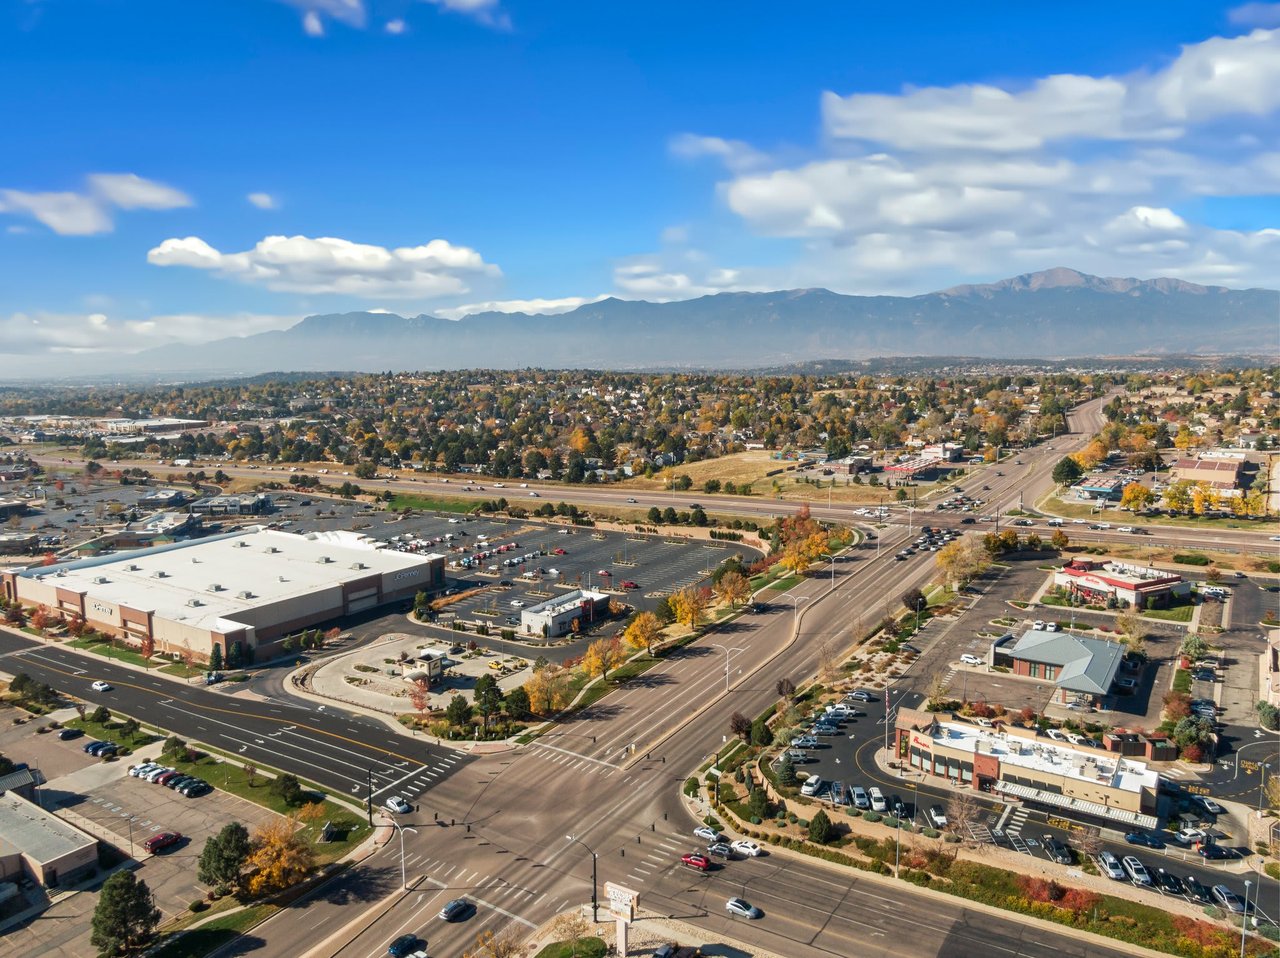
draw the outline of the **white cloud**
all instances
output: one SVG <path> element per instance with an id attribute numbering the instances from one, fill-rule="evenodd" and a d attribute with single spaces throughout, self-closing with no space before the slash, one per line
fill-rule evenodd
<path id="1" fill-rule="evenodd" d="M 278 0 L 302 12 L 302 28 L 307 35 L 315 37 L 323 36 L 325 29 L 325 20 L 330 19 L 354 28 L 363 28 L 368 20 L 364 0 Z"/>
<path id="2" fill-rule="evenodd" d="M 1065 264 L 1102 275 L 1173 276 L 1193 281 L 1275 286 L 1275 230 L 1225 230 L 1197 221 L 1187 210 L 1203 208 L 1196 197 L 1280 195 L 1280 152 L 1275 148 L 1280 100 L 1280 31 L 1257 30 L 1244 36 L 1210 39 L 1181 48 L 1165 65 L 1112 77 L 1065 75 L 1029 79 L 1018 86 L 983 84 L 822 97 L 825 136 L 806 158 L 788 162 L 742 143 L 710 137 L 678 137 L 668 145 L 675 156 L 718 156 L 728 170 L 717 195 L 755 236 L 787 241 L 795 259 L 785 267 L 736 276 L 735 289 L 771 280 L 774 286 L 824 286 L 848 292 L 918 292 Z M 660 296 L 699 295 L 719 285 L 697 270 L 672 263 L 662 269 L 618 272 L 617 285 L 626 292 Z"/>
<path id="3" fill-rule="evenodd" d="M 148 262 L 158 266 L 182 266 L 213 271 L 219 275 L 278 291 L 314 294 L 334 294 L 393 299 L 433 298 L 467 293 L 470 279 L 500 277 L 499 267 L 485 262 L 477 251 L 436 238 L 421 246 L 390 249 L 331 237 L 267 236 L 248 251 L 223 254 L 198 237 L 170 238 L 148 252 Z"/>
<path id="4" fill-rule="evenodd" d="M 60 235 L 90 235 L 112 231 L 114 227 L 112 209 L 135 210 L 164 210 L 193 206 L 193 201 L 185 193 L 173 187 L 129 173 L 120 174 L 96 173 L 86 177 L 87 188 L 85 192 L 29 192 L 12 189 L 0 189 L 0 213 L 12 213 L 30 216 Z"/>
<path id="5" fill-rule="evenodd" d="M 688 227 L 683 225 L 672 225 L 663 229 L 660 235 L 661 242 L 668 245 L 681 245 L 687 243 L 690 237 L 690 231 Z"/>
<path id="6" fill-rule="evenodd" d="M 402 35 L 406 30 L 407 26 L 405 20 L 401 19 L 394 19 L 387 22 L 384 27 L 385 32 L 392 35 Z"/>
<path id="7" fill-rule="evenodd" d="M 630 258 L 614 268 L 614 283 L 621 296 L 661 302 L 686 299 L 730 291 L 764 290 L 773 288 L 771 283 L 759 274 L 749 275 L 741 270 L 709 266 L 699 251 L 685 251 L 676 259 L 658 254 Z"/>
<path id="8" fill-rule="evenodd" d="M 1120 78 L 1062 74 L 1034 80 L 1025 90 L 1010 90 L 984 83 L 905 90 L 900 95 L 824 93 L 822 104 L 826 131 L 833 138 L 871 142 L 909 151 L 960 150 L 983 152 L 1019 152 L 1039 149 L 1058 140 L 1130 141 L 1175 139 L 1185 134 L 1187 124 L 1233 115 L 1265 115 L 1280 105 L 1280 31 L 1257 30 L 1248 35 L 1231 38 L 1217 37 L 1186 46 L 1168 66 L 1152 73 L 1138 72 Z"/>
<path id="9" fill-rule="evenodd" d="M 534 314 L 554 315 L 571 311 L 583 305 L 606 299 L 605 294 L 592 297 L 533 298 L 529 299 L 494 300 L 467 304 L 434 310 L 434 315 L 445 319 L 456 320 L 468 315 L 485 312 L 516 313 L 520 312 Z"/>
<path id="10" fill-rule="evenodd" d="M 269 315 L 249 313 L 221 315 L 175 314 L 147 316 L 139 318 L 117 318 L 101 312 L 67 314 L 45 311 L 29 311 L 0 316 L 0 354 L 34 356 L 54 354 L 83 354 L 133 352 L 174 343 L 195 345 L 222 337 L 241 336 L 289 327 L 300 320 L 300 316 Z"/>
<path id="11" fill-rule="evenodd" d="M 262 210 L 274 210 L 279 208 L 279 203 L 277 198 L 268 193 L 262 192 L 251 192 L 246 198 L 250 204 Z"/>
<path id="12" fill-rule="evenodd" d="M 730 169 L 743 170 L 761 166 L 768 161 L 764 154 L 743 141 L 683 132 L 671 138 L 668 144 L 668 148 L 672 155 L 682 159 L 695 160 L 709 157 L 721 160 Z"/>
<path id="13" fill-rule="evenodd" d="M 1228 21 L 1236 26 L 1271 28 L 1280 27 L 1280 3 L 1256 2 L 1249 2 L 1228 11 Z"/>
<path id="14" fill-rule="evenodd" d="M 466 16 L 482 24 L 498 29 L 511 29 L 511 21 L 507 14 L 501 10 L 499 0 L 424 0 L 444 10 Z"/>

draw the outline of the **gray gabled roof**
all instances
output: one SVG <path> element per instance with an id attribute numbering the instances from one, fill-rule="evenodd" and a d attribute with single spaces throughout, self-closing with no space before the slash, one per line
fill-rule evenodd
<path id="1" fill-rule="evenodd" d="M 1013 658 L 1059 666 L 1058 685 L 1069 690 L 1101 695 L 1107 694 L 1119 668 L 1124 652 L 1124 646 L 1114 642 L 1058 632 L 1032 630 L 1025 633 L 1007 652 Z"/>
<path id="2" fill-rule="evenodd" d="M 28 787 L 39 783 L 33 770 L 29 768 L 24 767 L 0 776 L 0 793 L 24 787 Z"/>

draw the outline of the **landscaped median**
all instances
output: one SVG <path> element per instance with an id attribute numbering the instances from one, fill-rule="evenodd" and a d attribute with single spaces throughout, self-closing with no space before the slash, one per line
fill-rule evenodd
<path id="1" fill-rule="evenodd" d="M 717 767 L 703 766 L 698 778 L 685 783 L 684 794 L 694 799 L 701 791 L 712 814 L 706 820 L 716 826 L 726 822 L 731 830 L 768 845 L 882 876 L 894 876 L 943 894 L 1185 958 L 1222 958 L 1239 952 L 1240 928 L 1102 892 L 1071 882 L 1069 875 L 1038 861 L 1029 874 L 977 860 L 984 855 L 1001 856 L 1005 853 L 948 832 L 915 828 L 912 823 L 874 812 L 827 805 L 803 797 L 773 769 L 767 748 L 738 741 L 717 757 Z M 1247 938 L 1245 955 L 1276 955 L 1275 945 L 1255 935 Z M 775 706 L 756 720 L 768 721 L 776 710 Z M 1222 918 L 1220 911 L 1206 908 L 1209 918 Z M 807 699 L 807 704 L 821 705 L 821 695 Z M 794 773 L 784 767 L 788 781 Z M 791 733 L 779 728 L 780 738 Z"/>

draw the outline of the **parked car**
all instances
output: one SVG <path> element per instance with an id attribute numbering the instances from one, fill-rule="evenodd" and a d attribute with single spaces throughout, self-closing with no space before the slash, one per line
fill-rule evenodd
<path id="1" fill-rule="evenodd" d="M 143 846 L 146 851 L 153 854 L 159 851 L 177 844 L 183 837 L 181 833 L 177 832 L 162 832 L 151 836 L 144 841 Z"/>
<path id="2" fill-rule="evenodd" d="M 709 843 L 715 843 L 725 841 L 724 836 L 715 829 L 704 825 L 696 828 L 693 832 L 694 836 L 705 840 Z"/>
<path id="3" fill-rule="evenodd" d="M 1157 883 L 1161 892 L 1181 897 L 1185 896 L 1186 890 L 1183 882 L 1175 875 L 1162 868 L 1157 870 Z"/>
<path id="4" fill-rule="evenodd" d="M 58 738 L 65 741 L 74 739 L 84 735 L 83 730 L 75 728 L 62 728 L 58 734 Z"/>
<path id="5" fill-rule="evenodd" d="M 927 816 L 934 828 L 939 829 L 945 828 L 948 820 L 944 810 L 942 806 L 936 804 L 927 809 Z"/>
<path id="6" fill-rule="evenodd" d="M 973 666 L 980 666 L 984 664 L 984 660 L 980 656 L 970 653 L 964 653 L 960 655 L 960 663 Z"/>
<path id="7" fill-rule="evenodd" d="M 879 700 L 877 696 L 866 690 L 859 689 L 849 693 L 844 697 L 848 700 L 863 702 L 876 702 Z"/>
<path id="8" fill-rule="evenodd" d="M 1218 844 L 1210 842 L 1200 844 L 1198 852 L 1205 860 L 1212 861 L 1230 860 L 1236 857 L 1236 853 L 1230 849 Z"/>
<path id="9" fill-rule="evenodd" d="M 871 809 L 876 812 L 883 813 L 887 812 L 888 808 L 887 802 L 881 790 L 877 787 L 872 786 L 868 791 L 868 795 L 870 800 Z"/>
<path id="10" fill-rule="evenodd" d="M 1198 796 L 1198 801 L 1203 810 L 1208 814 L 1213 815 L 1219 815 L 1224 814 L 1224 808 L 1214 800 L 1205 796 Z"/>
<path id="11" fill-rule="evenodd" d="M 1235 914 L 1244 914 L 1245 906 L 1241 899 L 1227 886 L 1223 884 L 1217 884 L 1212 887 L 1211 892 L 1212 897 L 1224 908 Z"/>
<path id="12" fill-rule="evenodd" d="M 762 917 L 762 911 L 758 908 L 751 905 L 743 899 L 737 897 L 729 899 L 726 903 L 726 910 L 732 915 L 749 919 L 757 919 Z"/>
<path id="13" fill-rule="evenodd" d="M 1101 871 L 1109 878 L 1113 880 L 1125 880 L 1126 876 L 1125 872 L 1119 860 L 1114 854 L 1109 851 L 1103 851 L 1099 856 L 1098 864 Z"/>
<path id="14" fill-rule="evenodd" d="M 1166 847 L 1165 842 L 1158 836 L 1153 833 L 1138 831 L 1131 831 L 1124 836 L 1127 843 L 1135 845 L 1139 845 L 1155 849 L 1162 849 Z"/>
<path id="15" fill-rule="evenodd" d="M 849 788 L 851 804 L 855 807 L 862 810 L 871 810 L 871 800 L 869 795 L 865 788 L 859 785 L 854 785 Z"/>
<path id="16" fill-rule="evenodd" d="M 791 746 L 798 748 L 814 748 L 818 747 L 819 743 L 818 739 L 814 736 L 808 734 L 795 737 L 791 740 Z"/>
<path id="17" fill-rule="evenodd" d="M 1126 856 L 1121 862 L 1131 882 L 1135 885 L 1145 887 L 1152 887 L 1153 883 L 1149 873 L 1141 861 L 1134 856 Z"/>
<path id="18" fill-rule="evenodd" d="M 1208 904 L 1212 902 L 1212 897 L 1209 889 L 1194 876 L 1188 876 L 1183 879 L 1183 884 L 1187 895 L 1196 902 L 1204 904 Z"/>
<path id="19" fill-rule="evenodd" d="M 1072 863 L 1072 854 L 1070 848 L 1052 834 L 1045 834 L 1042 840 L 1043 846 L 1048 857 L 1053 861 L 1059 864 L 1068 865 Z"/>
<path id="20" fill-rule="evenodd" d="M 687 853 L 681 856 L 681 863 L 686 866 L 702 871 L 708 871 L 711 867 L 711 862 L 705 855 L 694 853 Z"/>
<path id="21" fill-rule="evenodd" d="M 167 788 L 175 790 L 189 783 L 196 781 L 195 776 L 185 775 L 176 775 L 164 783 Z"/>
<path id="22" fill-rule="evenodd" d="M 198 779 L 191 782 L 179 789 L 180 793 L 187 797 L 198 797 L 209 793 L 213 791 L 213 787 L 208 783 Z"/>

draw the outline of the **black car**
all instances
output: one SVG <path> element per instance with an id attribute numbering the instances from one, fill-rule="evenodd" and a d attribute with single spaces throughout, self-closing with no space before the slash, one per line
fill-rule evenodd
<path id="1" fill-rule="evenodd" d="M 213 791 L 213 787 L 208 783 L 201 780 L 192 781 L 178 789 L 180 793 L 189 798 L 200 797 Z"/>
<path id="2" fill-rule="evenodd" d="M 1229 849 L 1215 843 L 1202 843 L 1199 849 L 1199 853 L 1205 860 L 1214 861 L 1227 860 L 1236 857 L 1234 852 Z"/>
<path id="3" fill-rule="evenodd" d="M 1135 831 L 1125 834 L 1125 840 L 1130 844 L 1139 845 L 1155 849 L 1162 849 L 1166 847 L 1165 842 L 1153 833 Z"/>
<path id="4" fill-rule="evenodd" d="M 1212 898 L 1208 888 L 1201 883 L 1195 876 L 1187 876 L 1183 881 L 1183 885 L 1187 896 L 1199 903 L 1206 904 L 1212 903 Z"/>
<path id="5" fill-rule="evenodd" d="M 440 920 L 451 922 L 460 919 L 470 911 L 471 905 L 467 899 L 463 898 L 451 900 L 443 907 L 438 916 Z"/>
<path id="6" fill-rule="evenodd" d="M 1072 852 L 1062 841 L 1051 835 L 1045 834 L 1042 839 L 1045 852 L 1051 860 L 1057 863 L 1067 865 L 1072 864 Z"/>
<path id="7" fill-rule="evenodd" d="M 1158 869 L 1156 876 L 1158 886 L 1162 893 L 1174 895 L 1181 897 L 1186 896 L 1186 888 L 1183 882 L 1175 875 L 1163 869 Z"/>
<path id="8" fill-rule="evenodd" d="M 197 780 L 195 776 L 185 775 L 179 775 L 165 782 L 165 787 L 174 790 L 178 790 L 185 786 L 194 782 Z"/>
<path id="9" fill-rule="evenodd" d="M 726 860 L 732 859 L 734 857 L 732 849 L 728 843 L 722 842 L 716 842 L 707 846 L 707 853 L 712 856 L 719 857 Z"/>
<path id="10" fill-rule="evenodd" d="M 418 949 L 419 940 L 418 936 L 411 934 L 405 934 L 396 939 L 388 945 L 387 953 L 390 958 L 406 958 Z"/>
<path id="11" fill-rule="evenodd" d="M 83 748 L 83 752 L 92 754 L 96 748 L 107 743 L 100 740 L 93 740 L 84 744 Z"/>
<path id="12" fill-rule="evenodd" d="M 77 738 L 84 734 L 81 729 L 73 728 L 64 728 L 59 731 L 58 736 L 59 740 L 69 740 Z"/>

